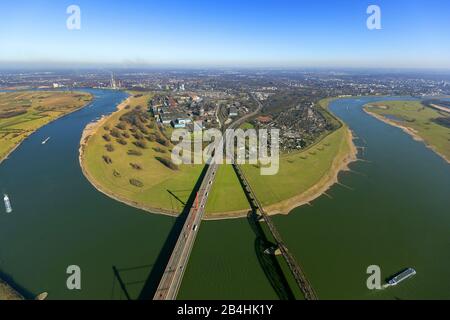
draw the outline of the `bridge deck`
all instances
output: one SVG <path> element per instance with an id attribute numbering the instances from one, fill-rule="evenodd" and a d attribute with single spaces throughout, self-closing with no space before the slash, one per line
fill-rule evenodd
<path id="1" fill-rule="evenodd" d="M 244 191 L 249 194 L 249 199 L 251 199 L 252 204 L 252 209 L 256 210 L 260 213 L 267 225 L 272 235 L 275 240 L 277 245 L 280 250 L 282 255 L 286 261 L 294 277 L 297 284 L 304 295 L 305 299 L 310 300 L 318 300 L 317 296 L 314 290 L 309 282 L 306 277 L 300 266 L 292 255 L 288 250 L 269 215 L 267 215 L 258 199 L 255 194 L 248 181 L 238 164 L 233 164 L 236 172 L 245 186 Z"/>
<path id="2" fill-rule="evenodd" d="M 188 216 L 172 253 L 165 271 L 154 296 L 154 300 L 175 300 L 177 296 L 189 258 L 191 252 L 202 220 L 205 213 L 205 208 L 207 200 L 217 172 L 218 165 L 213 160 L 207 170 L 198 193 L 196 203 L 190 210 Z M 252 209 L 259 210 L 276 242 L 294 277 L 297 283 L 307 300 L 315 300 L 317 297 L 312 287 L 309 283 L 297 262 L 289 252 L 271 219 L 265 212 L 261 204 L 257 198 L 245 176 L 238 165 L 232 164 L 236 172 L 244 183 L 246 192 L 251 200 Z M 236 128 L 247 119 L 252 117 L 259 113 L 262 108 L 261 103 L 255 99 L 259 106 L 256 111 L 243 117 L 230 125 L 230 129 Z M 226 144 L 233 143 L 231 138 L 227 136 L 225 140 Z"/>
<path id="3" fill-rule="evenodd" d="M 216 174 L 217 168 L 217 164 L 211 164 L 208 168 L 203 180 L 197 196 L 197 200 L 190 210 L 180 235 L 166 267 L 165 271 L 154 296 L 154 300 L 175 300 L 177 296 L 189 258 L 191 252 L 203 217 L 205 212 L 205 208 L 207 199 Z"/>

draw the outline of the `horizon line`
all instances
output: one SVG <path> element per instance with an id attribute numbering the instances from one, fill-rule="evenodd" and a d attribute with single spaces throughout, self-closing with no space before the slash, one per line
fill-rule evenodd
<path id="1" fill-rule="evenodd" d="M 35 69 L 66 69 L 103 69 L 107 68 L 114 69 L 197 69 L 201 70 L 216 69 L 231 69 L 274 70 L 309 70 L 313 69 L 326 70 L 372 70 L 385 71 L 389 70 L 408 71 L 439 71 L 450 72 L 450 66 L 413 66 L 373 65 L 351 65 L 342 64 L 333 65 L 312 64 L 284 65 L 280 64 L 276 65 L 272 64 L 253 64 L 237 63 L 233 64 L 229 63 L 221 64 L 220 63 L 214 64 L 168 63 L 128 63 L 114 62 L 110 63 L 92 62 L 72 62 L 68 61 L 62 62 L 42 62 L 36 61 L 24 62 L 0 61 L 0 70 Z"/>

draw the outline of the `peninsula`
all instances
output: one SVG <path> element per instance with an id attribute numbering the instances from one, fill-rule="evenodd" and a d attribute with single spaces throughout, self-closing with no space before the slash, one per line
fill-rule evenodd
<path id="1" fill-rule="evenodd" d="M 381 102 L 367 104 L 364 108 L 365 112 L 382 121 L 390 125 L 400 128 L 416 140 L 425 143 L 431 149 L 440 156 L 448 163 L 450 163 L 450 113 L 444 109 L 438 109 L 434 104 L 430 105 L 419 101 L 383 101 Z"/>
<path id="2" fill-rule="evenodd" d="M 14 151 L 24 139 L 43 126 L 63 116 L 80 109 L 88 104 L 93 98 L 90 94 L 82 92 L 62 91 L 16 91 L 12 92 L 0 92 L 0 162 L 6 159 L 10 153 Z"/>
<path id="3" fill-rule="evenodd" d="M 180 214 L 202 172 L 204 165 L 174 165 L 169 157 L 174 144 L 170 140 L 171 128 L 160 124 L 149 110 L 152 93 L 134 93 L 119 106 L 117 111 L 109 116 L 87 126 L 80 142 L 80 165 L 85 176 L 97 189 L 110 197 L 127 204 L 150 212 L 176 216 Z M 327 131 L 314 143 L 302 150 L 281 154 L 280 171 L 276 176 L 261 176 L 258 166 L 244 165 L 243 169 L 254 187 L 255 191 L 270 214 L 289 213 L 293 208 L 308 203 L 321 195 L 336 182 L 339 172 L 346 170 L 349 163 L 356 160 L 356 149 L 353 143 L 352 134 L 346 125 L 329 113 L 328 108 L 329 99 L 321 101 L 318 106 L 335 124 L 334 130 Z M 249 205 L 238 179 L 231 165 L 220 165 L 206 208 L 206 219 L 226 219 L 246 216 L 249 210 Z M 233 194 L 233 201 L 229 201 L 229 194 Z"/>

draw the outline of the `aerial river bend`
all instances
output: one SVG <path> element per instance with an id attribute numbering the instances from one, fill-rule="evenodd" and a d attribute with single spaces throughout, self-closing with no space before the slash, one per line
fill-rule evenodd
<path id="1" fill-rule="evenodd" d="M 310 205 L 295 209 L 290 215 L 273 217 L 290 250 L 301 262 L 320 299 L 336 298 L 377 299 L 450 298 L 450 196 L 450 166 L 432 151 L 400 130 L 378 121 L 362 111 L 362 106 L 376 98 L 336 100 L 330 105 L 331 110 L 348 124 L 358 138 L 354 143 L 365 148 L 360 151 L 361 161 L 350 165 L 352 171 L 341 174 L 340 183 Z M 103 115 L 114 111 L 117 105 L 127 97 L 124 92 L 83 89 L 94 94 L 96 98 L 89 106 L 43 127 L 27 139 L 0 167 L 0 192 L 9 194 L 14 211 L 10 215 L 0 211 L 0 274 L 29 298 L 45 291 L 49 293 L 49 299 L 125 299 L 126 293 L 132 298 L 152 298 L 142 288 L 155 285 L 154 270 L 162 266 L 155 265 L 176 220 L 170 217 L 150 214 L 115 201 L 97 191 L 82 175 L 78 160 L 78 151 L 81 134 L 87 124 Z M 255 236 L 246 219 L 220 221 L 208 221 L 202 224 L 180 292 L 179 298 L 248 298 L 278 298 L 260 266 L 255 253 Z M 419 274 L 398 287 L 370 292 L 366 287 L 366 270 L 369 265 L 379 265 L 384 279 L 406 267 L 414 267 Z M 66 268 L 71 265 L 79 265 L 82 271 L 82 290 L 69 291 L 66 286 Z M 52 137 L 46 145 L 40 143 L 48 137 Z"/>

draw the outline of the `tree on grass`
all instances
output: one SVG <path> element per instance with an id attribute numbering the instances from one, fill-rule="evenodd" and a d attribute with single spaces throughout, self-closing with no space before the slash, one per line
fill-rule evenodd
<path id="1" fill-rule="evenodd" d="M 128 150 L 128 153 L 126 154 L 133 156 L 142 156 L 142 152 L 138 150 Z"/>
<path id="2" fill-rule="evenodd" d="M 116 138 L 121 138 L 122 136 L 120 132 L 117 128 L 113 128 L 110 132 L 111 136 L 115 137 Z"/>
<path id="3" fill-rule="evenodd" d="M 111 144 L 106 144 L 105 147 L 108 152 L 113 152 L 114 150 L 114 146 Z"/>
<path id="4" fill-rule="evenodd" d="M 130 163 L 130 165 L 133 169 L 138 170 L 142 170 L 142 166 L 138 164 L 134 163 Z"/>
<path id="5" fill-rule="evenodd" d="M 137 131 L 134 135 L 133 133 L 133 137 L 138 140 L 142 140 L 144 139 L 144 135 L 142 133 L 138 132 Z"/>
<path id="6" fill-rule="evenodd" d="M 141 188 L 145 185 L 139 180 L 137 179 L 132 178 L 134 179 L 131 179 L 129 180 L 130 184 L 136 187 Z"/>
<path id="7" fill-rule="evenodd" d="M 159 161 L 161 163 L 168 168 L 172 170 L 177 170 L 180 168 L 176 165 L 170 160 L 169 159 L 157 156 L 154 158 Z"/>
<path id="8" fill-rule="evenodd" d="M 167 152 L 166 150 L 159 147 L 155 147 L 152 149 L 156 152 L 161 153 L 167 153 Z"/>
<path id="9" fill-rule="evenodd" d="M 105 155 L 102 156 L 102 157 L 105 163 L 108 164 L 112 164 L 112 160 L 109 156 Z"/>
<path id="10" fill-rule="evenodd" d="M 149 113 L 144 110 L 141 110 L 138 105 L 135 109 L 124 114 L 120 117 L 120 120 L 130 124 L 130 125 L 137 126 L 142 125 L 143 127 L 143 123 L 147 122 L 150 118 L 151 117 Z"/>
<path id="11" fill-rule="evenodd" d="M 141 140 L 133 142 L 134 145 L 142 149 L 146 149 L 147 147 L 147 143 L 145 142 L 146 141 Z"/>
<path id="12" fill-rule="evenodd" d="M 127 129 L 126 128 L 126 123 L 122 121 L 120 122 L 116 125 L 116 128 L 123 130 Z"/>
<path id="13" fill-rule="evenodd" d="M 150 134 L 149 133 L 148 129 L 144 126 L 139 126 L 139 130 L 142 131 L 140 132 L 146 135 Z"/>
<path id="14" fill-rule="evenodd" d="M 117 139 L 117 142 L 122 145 L 127 145 L 127 141 L 125 139 L 121 138 Z"/>
<path id="15" fill-rule="evenodd" d="M 164 138 L 160 136 L 157 136 L 156 138 L 156 142 L 157 142 L 161 145 L 167 147 L 170 145 L 170 142 Z"/>

